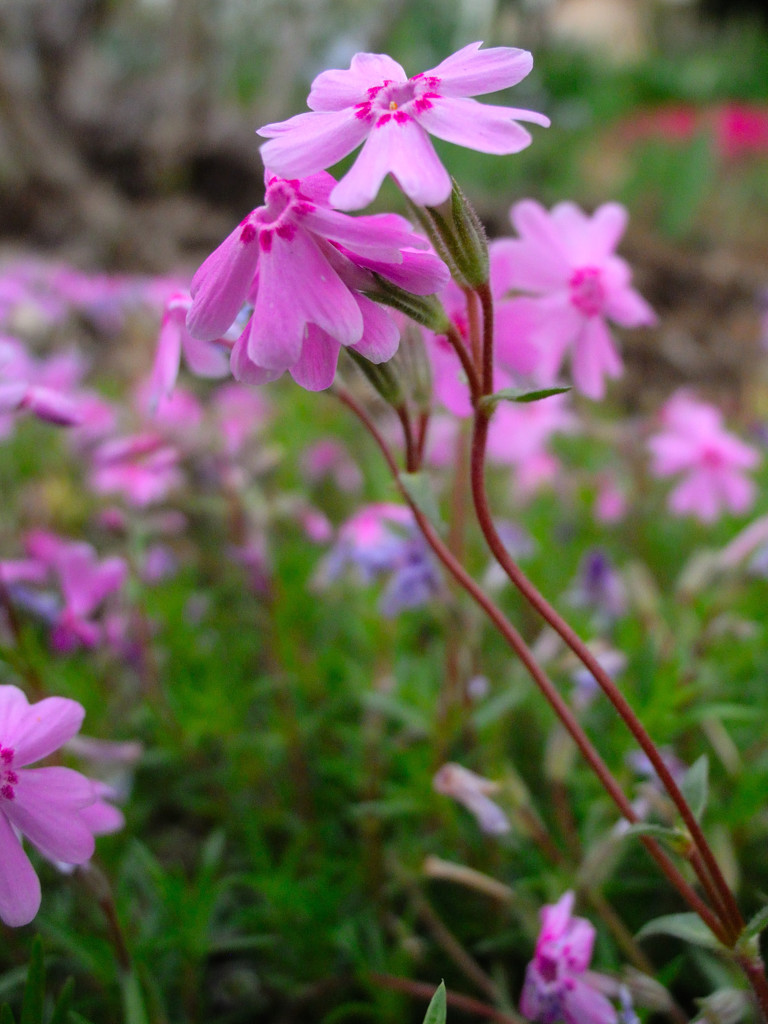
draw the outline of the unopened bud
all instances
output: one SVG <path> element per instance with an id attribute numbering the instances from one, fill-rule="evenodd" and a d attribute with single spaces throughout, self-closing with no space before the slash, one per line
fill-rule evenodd
<path id="1" fill-rule="evenodd" d="M 378 289 L 365 293 L 371 298 L 378 302 L 395 308 L 416 322 L 438 334 L 443 333 L 448 329 L 450 321 L 439 299 L 434 295 L 416 295 L 388 281 L 380 275 L 374 274 Z"/>
<path id="2" fill-rule="evenodd" d="M 450 200 L 439 207 L 412 208 L 438 254 L 448 266 L 454 279 L 459 286 L 473 289 L 487 282 L 489 277 L 489 253 L 485 230 L 477 214 L 454 179 Z"/>
<path id="3" fill-rule="evenodd" d="M 394 407 L 402 405 L 405 399 L 398 375 L 394 371 L 391 362 L 375 364 L 366 359 L 353 349 L 347 347 L 341 349 L 353 360 L 372 386 L 385 402 Z"/>

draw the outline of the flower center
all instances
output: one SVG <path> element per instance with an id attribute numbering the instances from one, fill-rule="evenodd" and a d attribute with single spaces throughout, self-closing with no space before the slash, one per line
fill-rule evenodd
<path id="1" fill-rule="evenodd" d="M 714 470 L 723 468 L 725 464 L 725 460 L 721 451 L 712 446 L 705 446 L 701 455 L 701 461 L 706 468 Z"/>
<path id="2" fill-rule="evenodd" d="M 380 127 L 392 121 L 401 124 L 417 119 L 418 115 L 432 106 L 432 101 L 441 95 L 436 91 L 440 83 L 440 79 L 434 76 L 417 75 L 405 82 L 395 82 L 388 80 L 367 90 L 367 100 L 356 105 L 355 116 L 359 119 L 369 122 L 372 126 Z"/>
<path id="3" fill-rule="evenodd" d="M 571 292 L 570 296 L 572 304 L 581 312 L 588 316 L 598 315 L 602 310 L 605 299 L 605 291 L 601 279 L 600 269 L 593 267 L 578 268 L 573 274 L 569 283 Z"/>
<path id="4" fill-rule="evenodd" d="M 13 760 L 15 752 L 13 748 L 0 746 L 0 797 L 10 800 L 15 799 L 15 792 L 14 787 L 19 783 L 18 775 L 12 768 Z"/>
<path id="5" fill-rule="evenodd" d="M 260 248 L 264 251 L 270 251 L 274 234 L 289 241 L 294 237 L 297 220 L 315 208 L 300 191 L 298 180 L 291 180 L 274 177 L 269 181 L 266 189 L 264 205 L 249 215 L 242 224 L 240 239 L 243 244 L 249 244 L 258 236 Z"/>

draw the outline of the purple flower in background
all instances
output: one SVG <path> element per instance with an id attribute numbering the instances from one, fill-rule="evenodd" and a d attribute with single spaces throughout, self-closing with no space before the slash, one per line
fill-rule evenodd
<path id="1" fill-rule="evenodd" d="M 450 796 L 465 807 L 476 819 L 481 830 L 492 835 L 499 835 L 508 832 L 511 828 L 509 820 L 499 806 L 490 799 L 490 794 L 498 792 L 499 784 L 485 778 L 458 764 L 449 763 L 442 766 L 433 778 L 434 789 L 439 793 Z"/>
<path id="2" fill-rule="evenodd" d="M 527 1017 L 542 1024 L 616 1024 L 618 1019 L 616 1011 L 607 998 L 591 984 L 589 968 L 596 933 L 591 923 L 585 919 L 572 916 L 574 893 L 569 891 L 555 904 L 543 907 L 540 914 L 542 924 L 533 959 L 528 966 L 520 1002 L 520 1010 Z"/>
<path id="3" fill-rule="evenodd" d="M 349 567 L 355 568 L 366 582 L 371 582 L 383 575 L 391 574 L 381 598 L 379 607 L 384 615 L 392 617 L 405 608 L 411 608 L 427 602 L 440 590 L 440 580 L 437 569 L 421 534 L 416 528 L 411 512 L 406 507 L 385 503 L 366 506 L 340 528 L 337 541 L 320 570 L 319 580 L 334 581 Z"/>
<path id="4" fill-rule="evenodd" d="M 705 523 L 714 523 L 725 510 L 738 514 L 748 511 L 755 498 L 755 484 L 745 475 L 746 471 L 755 468 L 761 459 L 757 450 L 727 431 L 723 425 L 721 412 L 712 405 L 696 400 L 684 390 L 673 395 L 661 412 L 662 430 L 650 438 L 648 444 L 652 458 L 651 471 L 661 478 L 681 474 L 683 478 L 669 495 L 669 508 L 677 515 L 691 514 Z"/>
<path id="5" fill-rule="evenodd" d="M 623 207 L 614 203 L 603 204 L 590 218 L 571 202 L 558 203 L 549 213 L 534 200 L 524 200 L 512 206 L 511 220 L 520 237 L 499 242 L 498 248 L 507 261 L 508 286 L 531 296 L 514 300 L 518 326 L 541 351 L 536 373 L 543 384 L 553 382 L 569 350 L 574 383 L 578 390 L 594 400 L 604 397 L 606 377 L 616 378 L 622 373 L 622 363 L 606 324 L 607 319 L 627 327 L 655 324 L 656 318 L 650 306 L 630 285 L 631 273 L 627 263 L 613 252 L 626 226 L 627 214 Z"/>
<path id="6" fill-rule="evenodd" d="M 585 553 L 580 562 L 576 578 L 570 590 L 569 597 L 573 605 L 586 608 L 594 613 L 598 621 L 609 624 L 625 614 L 627 606 L 627 597 L 626 590 L 622 577 L 605 552 L 601 549 L 595 548 Z"/>
<path id="7" fill-rule="evenodd" d="M 354 164 L 331 193 L 331 203 L 339 209 L 352 210 L 367 206 L 375 197 L 386 174 L 391 173 L 404 193 L 419 205 L 436 206 L 448 198 L 451 190 L 451 179 L 436 154 L 428 135 L 483 152 L 498 154 L 516 153 L 529 145 L 532 136 L 516 122 L 521 120 L 549 126 L 549 118 L 532 111 L 478 103 L 469 97 L 494 92 L 517 84 L 530 72 L 533 62 L 530 52 L 505 46 L 480 51 L 481 41 L 462 48 L 433 69 L 408 78 L 400 64 L 385 54 L 357 53 L 352 59 L 349 69 L 327 70 L 315 78 L 307 101 L 310 111 L 259 129 L 257 133 L 271 140 L 261 147 L 264 166 L 286 177 L 301 177 L 330 167 L 363 143 L 363 148 Z"/>
<path id="8" fill-rule="evenodd" d="M 0 918 L 11 927 L 29 923 L 36 916 L 41 900 L 39 880 L 22 846 L 20 836 L 24 836 L 49 860 L 80 865 L 90 858 L 94 849 L 94 831 L 103 831 L 107 818 L 90 810 L 100 797 L 94 784 L 82 774 L 64 767 L 27 768 L 30 764 L 50 755 L 79 731 L 85 710 L 75 701 L 53 696 L 31 705 L 22 691 L 10 684 L 0 687 L 0 846 L 4 854 L 0 860 Z"/>
<path id="9" fill-rule="evenodd" d="M 254 309 L 232 351 L 231 369 L 236 379 L 256 384 L 275 380 L 287 370 L 307 390 L 323 390 L 333 382 L 340 347 L 349 346 L 374 364 L 390 359 L 398 349 L 399 331 L 390 313 L 362 292 L 377 290 L 373 271 L 416 294 L 432 294 L 448 281 L 448 269 L 433 253 L 421 251 L 428 245 L 403 219 L 391 213 L 353 218 L 331 209 L 327 199 L 335 181 L 329 174 L 317 174 L 301 181 L 267 177 L 265 205 L 251 212 L 196 272 L 191 285 L 192 303 L 187 319 L 189 334 L 205 342 L 221 337 L 232 325 L 247 299 Z"/>

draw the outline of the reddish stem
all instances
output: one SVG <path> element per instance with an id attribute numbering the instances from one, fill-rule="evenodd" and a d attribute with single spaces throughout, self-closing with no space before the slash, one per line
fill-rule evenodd
<path id="1" fill-rule="evenodd" d="M 625 818 L 633 824 L 639 820 L 618 783 L 580 725 L 567 704 L 538 664 L 526 643 L 500 610 L 454 557 L 400 483 L 399 467 L 386 442 L 366 412 L 351 395 L 339 389 L 336 393 L 339 398 L 359 418 L 378 445 L 394 477 L 404 501 L 408 504 L 427 542 L 435 554 L 462 587 L 484 611 L 507 643 L 519 658 L 576 744 L 579 750 Z M 685 879 L 676 866 L 655 840 L 647 836 L 640 836 L 641 841 L 669 881 L 721 942 L 728 944 L 728 937 L 719 920 Z"/>

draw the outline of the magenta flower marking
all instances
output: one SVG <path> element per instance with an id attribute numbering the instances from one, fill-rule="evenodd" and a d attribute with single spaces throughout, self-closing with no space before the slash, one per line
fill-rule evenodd
<path id="1" fill-rule="evenodd" d="M 664 477 L 682 474 L 683 478 L 669 495 L 669 509 L 677 515 L 694 515 L 705 523 L 713 523 L 725 511 L 740 514 L 747 512 L 754 501 L 755 485 L 744 473 L 756 467 L 760 459 L 757 450 L 739 439 L 725 429 L 720 411 L 710 404 L 698 401 L 683 390 L 672 397 L 662 411 L 662 430 L 650 438 L 648 443 L 652 458 L 651 469 L 657 476 Z"/>
<path id="2" fill-rule="evenodd" d="M 467 45 L 434 68 L 408 79 L 401 65 L 385 54 L 357 53 L 347 70 L 327 70 L 314 79 L 308 100 L 309 112 L 260 128 L 257 133 L 271 140 L 261 148 L 265 167 L 285 177 L 301 177 L 330 167 L 363 143 L 359 158 L 330 194 L 331 205 L 349 211 L 367 206 L 375 197 L 386 174 L 391 173 L 404 193 L 419 205 L 437 206 L 449 197 L 451 180 L 436 154 L 428 135 L 483 152 L 498 154 L 516 153 L 529 145 L 532 136 L 516 122 L 521 120 L 549 126 L 549 118 L 532 111 L 479 103 L 470 97 L 500 90 L 519 83 L 532 69 L 532 55 L 522 49 L 499 47 L 480 51 L 481 41 Z"/>
<path id="3" fill-rule="evenodd" d="M 657 322 L 652 309 L 630 285 L 631 272 L 625 261 L 615 255 L 614 249 L 626 226 L 626 210 L 616 203 L 604 204 L 590 218 L 572 203 L 559 203 L 549 213 L 535 201 L 525 200 L 512 207 L 511 218 L 520 238 L 497 242 L 499 262 L 506 261 L 506 278 L 509 288 L 529 295 L 511 302 L 510 325 L 541 350 L 536 373 L 542 384 L 552 383 L 569 351 L 575 387 L 590 398 L 599 399 L 605 394 L 605 378 L 617 378 L 622 372 L 622 363 L 605 321 L 610 320 L 627 327 L 648 326 Z"/>
<path id="4" fill-rule="evenodd" d="M 48 860 L 77 865 L 89 860 L 94 848 L 94 830 L 103 831 L 104 815 L 89 816 L 89 808 L 97 802 L 99 795 L 92 782 L 80 773 L 63 767 L 28 769 L 28 765 L 53 753 L 79 730 L 84 714 L 82 706 L 75 701 L 53 696 L 31 706 L 22 691 L 11 684 L 0 687 L 0 887 L 0 917 L 7 925 L 18 926 L 29 923 L 36 916 L 41 900 L 39 880 L 22 846 L 20 836 L 25 836 Z"/>
<path id="5" fill-rule="evenodd" d="M 616 1024 L 618 1016 L 608 999 L 589 983 L 595 977 L 588 970 L 595 938 L 595 929 L 588 920 L 572 916 L 574 894 L 568 891 L 556 904 L 546 906 L 541 909 L 542 928 L 537 941 L 534 958 L 528 966 L 520 1002 L 521 1012 L 527 1017 L 542 1024 Z"/>
<path id="6" fill-rule="evenodd" d="M 399 331 L 389 312 L 362 293 L 376 288 L 372 270 L 416 294 L 432 294 L 445 284 L 449 275 L 442 261 L 426 250 L 427 244 L 402 218 L 389 214 L 352 218 L 331 209 L 327 201 L 335 180 L 321 173 L 301 181 L 268 178 L 264 206 L 252 211 L 197 271 L 191 284 L 192 304 L 186 322 L 191 335 L 204 341 L 220 337 L 230 328 L 247 299 L 254 308 L 232 350 L 231 365 L 235 378 L 252 384 L 276 379 L 286 370 L 307 390 L 322 390 L 332 384 L 340 346 L 349 346 L 374 363 L 392 358 L 399 344 Z"/>

